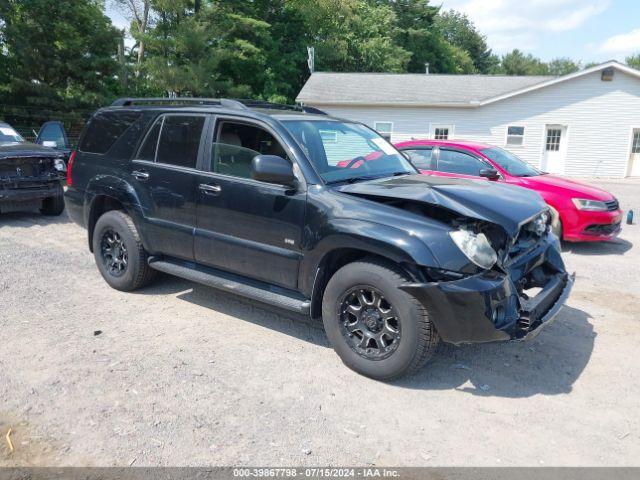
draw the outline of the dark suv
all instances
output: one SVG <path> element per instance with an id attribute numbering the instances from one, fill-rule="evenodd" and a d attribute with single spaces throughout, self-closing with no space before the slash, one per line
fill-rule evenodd
<path id="1" fill-rule="evenodd" d="M 69 167 L 66 203 L 70 217 L 88 229 L 88 243 L 103 278 L 114 288 L 128 292 L 148 284 L 159 270 L 323 320 L 328 337 L 344 364 L 365 375 L 386 380 L 415 371 L 429 359 L 440 340 L 456 344 L 530 338 L 561 309 L 574 282 L 564 269 L 557 238 L 550 232 L 547 206 L 535 192 L 490 182 L 420 176 L 412 164 L 381 136 L 363 124 L 340 120 L 303 108 L 210 99 L 123 99 L 95 113 L 86 127 Z"/>

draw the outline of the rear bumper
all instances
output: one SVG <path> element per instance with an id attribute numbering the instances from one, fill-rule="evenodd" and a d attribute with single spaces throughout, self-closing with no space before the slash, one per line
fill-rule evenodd
<path id="1" fill-rule="evenodd" d="M 530 339 L 536 336 L 544 326 L 552 322 L 568 298 L 574 282 L 574 277 L 566 272 L 555 247 L 549 246 L 546 252 L 538 256 L 526 260 L 526 264 L 533 266 L 522 277 L 514 279 L 511 274 L 488 271 L 475 276 L 449 282 L 405 285 L 401 288 L 412 294 L 427 308 L 430 318 L 443 341 L 454 344 L 458 344 Z M 521 292 L 516 284 L 534 277 L 541 290 L 531 299 Z M 512 274 L 519 276 L 517 268 Z"/>

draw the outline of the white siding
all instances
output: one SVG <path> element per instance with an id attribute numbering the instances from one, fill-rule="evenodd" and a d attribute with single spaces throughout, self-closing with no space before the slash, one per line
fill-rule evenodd
<path id="1" fill-rule="evenodd" d="M 394 124 L 392 142 L 429 138 L 430 124 L 454 125 L 454 138 L 483 142 L 505 147 L 507 125 L 525 126 L 524 142 L 522 146 L 508 146 L 510 150 L 534 166 L 540 166 L 543 155 L 545 124 L 567 125 L 567 150 L 565 176 L 599 176 L 624 177 L 627 173 L 632 127 L 640 128 L 640 81 L 616 69 L 613 81 L 607 82 L 600 81 L 600 71 L 564 82 L 477 108 L 445 108 L 338 106 L 313 104 L 333 115 L 356 120 L 373 127 L 375 122 L 388 121 Z"/>

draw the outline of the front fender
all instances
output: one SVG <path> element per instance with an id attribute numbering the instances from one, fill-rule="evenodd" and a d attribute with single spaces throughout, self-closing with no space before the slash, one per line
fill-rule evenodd
<path id="1" fill-rule="evenodd" d="M 318 236 L 320 240 L 316 243 L 309 245 L 300 269 L 300 285 L 302 291 L 308 293 L 312 291 L 317 272 L 326 257 L 336 250 L 345 249 L 358 250 L 387 258 L 395 263 L 404 263 L 434 267 L 440 266 L 435 257 L 427 245 L 416 236 L 397 228 L 369 221 L 340 218 L 332 220 L 326 227 L 328 231 Z"/>

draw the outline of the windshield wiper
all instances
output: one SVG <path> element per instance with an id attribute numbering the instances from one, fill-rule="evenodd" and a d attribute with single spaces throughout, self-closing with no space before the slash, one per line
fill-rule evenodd
<path id="1" fill-rule="evenodd" d="M 328 185 L 336 184 L 341 183 L 346 183 L 350 184 L 361 181 L 367 181 L 390 177 L 409 175 L 414 172 L 400 171 L 397 172 L 387 173 L 382 174 L 365 176 L 351 177 L 346 178 L 342 179 L 338 179 L 325 182 Z"/>

